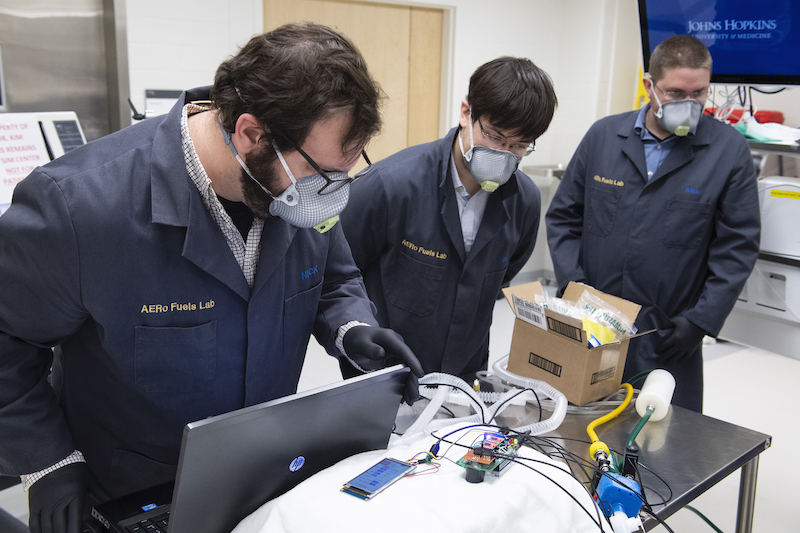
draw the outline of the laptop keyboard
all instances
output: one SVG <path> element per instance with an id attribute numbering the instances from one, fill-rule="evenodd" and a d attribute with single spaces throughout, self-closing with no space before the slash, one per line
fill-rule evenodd
<path id="1" fill-rule="evenodd" d="M 141 521 L 135 524 L 130 525 L 125 528 L 128 533 L 167 533 L 169 516 L 169 510 L 167 512 Z"/>

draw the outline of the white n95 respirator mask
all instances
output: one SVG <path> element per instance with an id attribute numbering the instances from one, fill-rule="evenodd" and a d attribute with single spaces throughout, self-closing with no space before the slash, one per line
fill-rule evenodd
<path id="1" fill-rule="evenodd" d="M 659 105 L 659 110 L 655 113 L 655 117 L 659 125 L 670 133 L 674 133 L 677 136 L 685 136 L 697 126 L 704 106 L 695 100 L 689 98 L 680 100 L 674 100 L 661 103 L 658 97 L 656 90 L 652 90 L 655 98 Z"/>
<path id="2" fill-rule="evenodd" d="M 482 189 L 490 193 L 495 191 L 499 187 L 507 182 L 518 167 L 522 157 L 514 154 L 509 151 L 500 150 L 484 146 L 475 146 L 473 136 L 473 125 L 470 113 L 469 122 L 469 131 L 471 148 L 465 152 L 460 133 L 457 135 L 461 152 L 467 168 L 480 185 Z"/>
<path id="3" fill-rule="evenodd" d="M 225 142 L 246 174 L 267 194 L 273 198 L 269 208 L 270 214 L 279 218 L 296 227 L 305 228 L 313 228 L 323 234 L 331 228 L 339 221 L 339 215 L 349 201 L 349 182 L 340 183 L 337 187 L 328 187 L 329 193 L 321 195 L 317 193 L 328 183 L 322 175 L 316 174 L 296 180 L 273 140 L 273 147 L 280 161 L 291 181 L 291 185 L 279 196 L 275 196 L 255 178 L 250 170 L 241 158 L 232 142 L 231 135 L 219 122 Z M 346 172 L 331 172 L 328 177 L 333 181 L 349 179 Z"/>
<path id="4" fill-rule="evenodd" d="M 302 228 L 313 228 L 323 234 L 333 227 L 339 220 L 339 215 L 347 205 L 349 198 L 349 182 L 343 183 L 333 190 L 325 194 L 318 194 L 328 182 L 319 174 L 315 174 L 296 180 L 276 144 L 273 141 L 273 147 L 280 161 L 292 183 L 280 196 L 275 197 L 269 208 L 270 214 L 280 218 L 294 226 Z M 344 172 L 329 172 L 328 176 L 331 181 L 348 180 L 348 174 Z"/>

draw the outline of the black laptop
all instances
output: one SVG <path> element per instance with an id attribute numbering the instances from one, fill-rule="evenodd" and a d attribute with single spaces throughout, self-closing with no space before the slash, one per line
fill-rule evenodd
<path id="1" fill-rule="evenodd" d="M 91 514 L 108 530 L 115 533 L 228 533 L 244 518 L 267 501 L 284 493 L 312 475 L 352 455 L 366 451 L 386 448 L 402 398 L 409 369 L 399 365 L 189 424 L 184 429 L 176 480 L 95 507 Z"/>

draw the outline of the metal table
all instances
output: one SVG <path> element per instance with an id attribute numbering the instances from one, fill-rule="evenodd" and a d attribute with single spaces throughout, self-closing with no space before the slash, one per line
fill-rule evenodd
<path id="1" fill-rule="evenodd" d="M 736 533 L 748 533 L 752 532 L 759 454 L 771 446 L 770 436 L 722 421 L 679 407 L 671 406 L 667 417 L 657 422 L 648 422 L 641 430 L 635 442 L 640 446 L 639 462 L 660 476 L 672 489 L 672 497 L 666 505 L 656 505 L 668 495 L 668 490 L 656 476 L 641 468 L 639 482 L 645 486 L 645 495 L 659 518 L 665 520 L 730 474 L 741 468 L 741 474 L 736 529 Z M 558 430 L 541 436 L 555 439 L 570 452 L 588 460 L 590 442 L 585 428 L 588 424 L 604 413 L 569 414 Z M 613 450 L 621 453 L 630 433 L 640 418 L 632 406 L 619 416 L 595 429 L 599 438 Z M 538 416 L 538 408 L 509 406 L 497 423 L 511 427 L 518 427 L 531 423 L 531 416 Z M 650 518 L 643 523 L 648 531 L 658 525 L 658 520 Z M 465 414 L 465 407 L 447 405 L 459 416 Z M 544 411 L 543 418 L 551 414 Z M 398 429 L 402 427 L 398 417 Z"/>
<path id="2" fill-rule="evenodd" d="M 659 518 L 664 520 L 682 508 L 717 483 L 741 467 L 736 533 L 752 532 L 759 454 L 771 446 L 770 436 L 693 412 L 673 405 L 664 420 L 649 422 L 643 427 L 636 440 L 640 448 L 639 461 L 664 479 L 672 490 L 673 498 L 665 505 L 653 506 Z M 640 418 L 634 409 L 629 409 L 615 419 L 597 428 L 598 437 L 612 449 L 622 452 L 628 436 Z M 568 415 L 561 427 L 555 432 L 558 436 L 579 439 L 587 442 L 564 441 L 564 446 L 572 452 L 589 458 L 589 446 L 585 426 L 600 415 Z M 648 487 L 666 497 L 666 487 L 653 475 L 642 469 L 642 483 L 647 491 Z M 648 519 L 644 526 L 648 531 L 658 524 L 655 519 Z M 660 498 L 644 492 L 650 501 Z"/>

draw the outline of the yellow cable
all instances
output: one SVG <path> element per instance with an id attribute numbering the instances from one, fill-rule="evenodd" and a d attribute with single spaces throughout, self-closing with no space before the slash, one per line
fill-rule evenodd
<path id="1" fill-rule="evenodd" d="M 603 449 L 608 457 L 610 451 L 606 444 L 601 442 L 594 430 L 598 426 L 613 419 L 618 416 L 621 412 L 625 410 L 630 403 L 633 395 L 633 388 L 631 384 L 623 382 L 622 386 L 626 388 L 626 396 L 623 402 L 613 411 L 589 423 L 586 429 L 588 435 L 592 441 L 590 449 L 590 455 L 594 458 L 595 454 L 598 449 Z"/>

